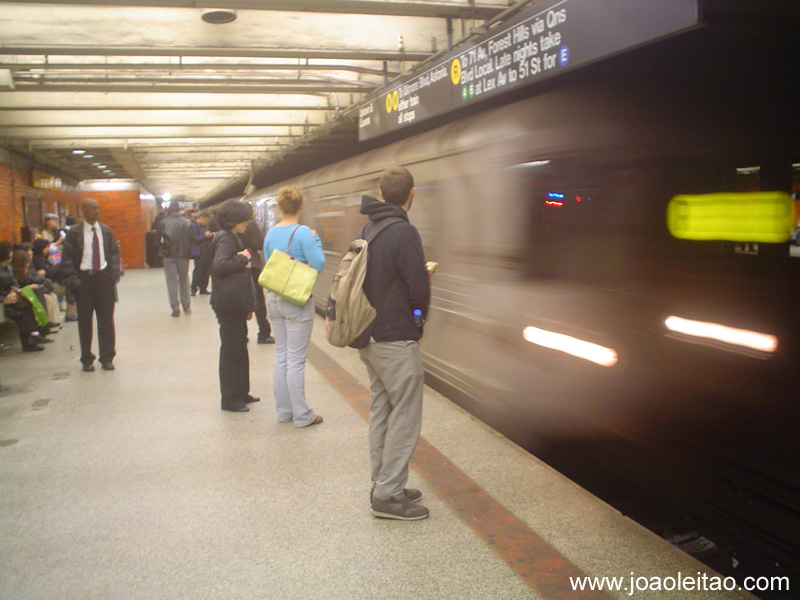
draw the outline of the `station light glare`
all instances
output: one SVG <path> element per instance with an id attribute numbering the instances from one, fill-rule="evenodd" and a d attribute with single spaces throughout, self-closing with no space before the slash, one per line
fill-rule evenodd
<path id="1" fill-rule="evenodd" d="M 582 359 L 590 361 L 602 366 L 613 367 L 618 361 L 618 355 L 615 350 L 569 336 L 552 332 L 529 326 L 524 329 L 523 336 L 527 341 L 540 346 L 563 352 Z"/>
<path id="2" fill-rule="evenodd" d="M 165 192 L 162 196 L 162 200 L 165 202 L 169 202 L 170 201 L 172 196 L 171 195 L 169 192 Z"/>
<path id="3" fill-rule="evenodd" d="M 772 335 L 736 328 L 714 323 L 697 321 L 670 315 L 665 321 L 666 326 L 670 331 L 704 339 L 708 339 L 733 345 L 769 353 L 774 353 L 778 347 L 778 339 Z"/>

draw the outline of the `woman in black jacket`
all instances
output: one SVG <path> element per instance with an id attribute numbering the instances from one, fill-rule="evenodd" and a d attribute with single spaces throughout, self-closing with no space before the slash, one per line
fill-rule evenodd
<path id="1" fill-rule="evenodd" d="M 247 321 L 252 318 L 254 307 L 254 293 L 253 282 L 250 272 L 250 252 L 242 246 L 237 234 L 242 233 L 252 217 L 252 208 L 247 204 L 230 199 L 222 205 L 217 213 L 221 228 L 212 243 L 214 253 L 211 268 L 212 285 L 211 302 L 220 326 L 220 345 L 219 373 L 222 409 L 234 412 L 248 412 L 246 404 L 260 400 L 250 395 L 249 360 L 247 345 Z"/>

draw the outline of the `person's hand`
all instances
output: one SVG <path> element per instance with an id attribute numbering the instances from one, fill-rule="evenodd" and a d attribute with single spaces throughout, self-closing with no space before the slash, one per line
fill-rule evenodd
<path id="1" fill-rule="evenodd" d="M 317 233 L 315 229 L 311 229 L 312 235 L 317 236 Z"/>
<path id="2" fill-rule="evenodd" d="M 249 313 L 247 313 L 246 320 L 252 320 L 253 316 L 253 313 L 251 312 Z"/>
<path id="3" fill-rule="evenodd" d="M 30 284 L 29 287 L 34 290 L 36 290 L 40 288 L 41 286 L 38 284 Z"/>
<path id="4" fill-rule="evenodd" d="M 37 271 L 37 274 L 43 276 L 47 273 L 46 272 L 44 269 L 41 269 Z"/>
<path id="5" fill-rule="evenodd" d="M 213 237 L 214 233 L 210 231 L 205 231 L 207 232 L 204 232 L 205 237 L 209 238 L 212 237 Z"/>
<path id="6" fill-rule="evenodd" d="M 246 249 L 241 251 L 237 254 L 244 256 L 248 259 L 248 262 L 251 258 L 250 250 Z"/>
<path id="7" fill-rule="evenodd" d="M 11 290 L 6 296 L 3 301 L 3 304 L 9 305 L 12 304 L 16 304 L 18 300 L 17 292 L 15 290 Z"/>

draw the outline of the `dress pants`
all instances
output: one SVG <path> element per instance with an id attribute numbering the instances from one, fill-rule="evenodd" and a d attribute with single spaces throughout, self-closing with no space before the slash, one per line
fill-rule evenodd
<path id="1" fill-rule="evenodd" d="M 219 325 L 220 342 L 219 375 L 221 398 L 221 404 L 223 408 L 238 408 L 245 405 L 250 389 L 249 364 L 249 357 L 247 345 L 247 314 L 240 312 L 216 312 Z"/>
<path id="2" fill-rule="evenodd" d="M 374 497 L 385 500 L 392 498 L 401 498 L 408 479 L 409 463 L 419 439 L 421 429 L 424 374 L 418 341 L 372 342 L 359 351 L 361 360 L 366 365 L 371 384 L 370 389 L 372 400 L 369 413 L 369 434 L 371 473 L 371 482 L 374 488 Z"/>
<path id="3" fill-rule="evenodd" d="M 92 351 L 94 317 L 96 316 L 98 333 L 99 359 L 101 363 L 112 363 L 115 356 L 115 336 L 114 313 L 116 297 L 115 284 L 110 270 L 106 269 L 98 272 L 79 271 L 80 285 L 75 292 L 77 306 L 78 324 L 81 352 L 81 362 L 85 365 L 91 365 L 96 358 Z"/>

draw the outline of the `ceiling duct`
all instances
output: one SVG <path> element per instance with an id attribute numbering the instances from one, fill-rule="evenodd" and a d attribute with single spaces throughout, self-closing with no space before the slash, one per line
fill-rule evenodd
<path id="1" fill-rule="evenodd" d="M 237 13 L 235 9 L 217 8 L 210 8 L 206 9 L 203 9 L 201 16 L 202 20 L 208 23 L 215 24 L 223 24 L 235 21 L 237 17 Z"/>

